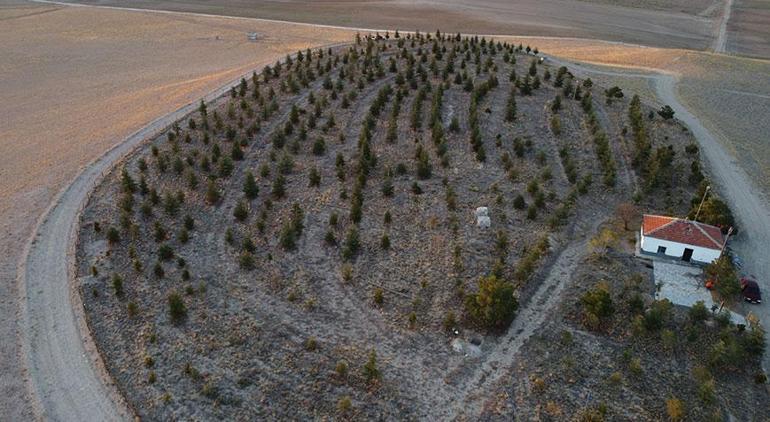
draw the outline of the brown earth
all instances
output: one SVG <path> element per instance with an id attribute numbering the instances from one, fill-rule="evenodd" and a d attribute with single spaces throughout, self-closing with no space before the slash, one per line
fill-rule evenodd
<path id="1" fill-rule="evenodd" d="M 709 17 L 717 15 L 720 12 L 719 7 L 723 1 L 717 0 L 617 0 L 572 0 L 575 1 L 583 1 L 618 6 L 651 9 L 656 9 L 674 12 L 679 12 L 696 15 Z"/>
<path id="2" fill-rule="evenodd" d="M 732 15 L 727 25 L 728 37 L 727 48 L 729 52 L 742 55 L 766 58 L 770 57 L 770 1 L 764 0 L 735 0 Z"/>
<path id="3" fill-rule="evenodd" d="M 705 0 L 695 2 L 675 2 L 648 0 L 638 8 L 623 7 L 599 3 L 565 0 L 529 0 L 512 2 L 503 0 L 395 1 L 314 1 L 220 0 L 213 2 L 202 0 L 162 1 L 134 0 L 125 1 L 107 0 L 85 0 L 83 4 L 104 5 L 251 17 L 354 27 L 433 31 L 437 29 L 450 33 L 459 32 L 471 34 L 518 34 L 602 39 L 665 47 L 685 48 L 704 50 L 710 45 L 715 21 L 709 17 L 698 16 L 694 13 L 707 9 L 712 2 Z M 686 3 L 688 14 L 677 11 Z M 647 8 L 650 3 L 657 3 L 661 8 Z M 707 15 L 721 15 L 719 8 Z M 623 1 L 625 5 L 639 2 Z"/>
<path id="4" fill-rule="evenodd" d="M 304 47 L 350 39 L 346 31 L 260 22 L 247 22 L 230 19 L 163 15 L 30 4 L 26 2 L 5 2 L 0 8 L 0 37 L 4 54 L 0 55 L 0 89 L 4 100 L 0 108 L 0 218 L 0 334 L 0 346 L 0 413 L 14 420 L 28 419 L 30 414 L 24 397 L 23 374 L 17 355 L 16 330 L 17 293 L 15 284 L 17 263 L 23 246 L 38 218 L 58 191 L 70 181 L 81 167 L 148 122 L 195 100 L 241 74 Z M 246 31 L 257 31 L 265 36 L 256 43 L 246 41 Z"/>

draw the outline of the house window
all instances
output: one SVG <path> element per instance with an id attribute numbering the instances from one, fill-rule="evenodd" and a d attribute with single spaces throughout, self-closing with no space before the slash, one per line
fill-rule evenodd
<path id="1" fill-rule="evenodd" d="M 666 251 L 667 248 L 663 246 L 659 246 L 657 250 L 657 253 L 661 255 L 665 255 Z"/>

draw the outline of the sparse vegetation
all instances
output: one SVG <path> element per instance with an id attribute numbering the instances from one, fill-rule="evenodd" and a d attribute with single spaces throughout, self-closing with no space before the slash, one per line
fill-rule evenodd
<path id="1" fill-rule="evenodd" d="M 723 404 L 763 398 L 736 380 L 755 382 L 765 333 L 758 326 L 736 327 L 700 304 L 687 311 L 655 299 L 651 273 L 630 256 L 639 212 L 650 209 L 685 214 L 706 178 L 693 137 L 674 120 L 648 116 L 653 109 L 610 88 L 610 106 L 593 98 L 605 89 L 530 55 L 535 50 L 473 36 L 384 33 L 360 36 L 356 45 L 296 53 L 235 86 L 235 94 L 206 105 L 131 155 L 120 172 L 108 176 L 86 208 L 77 251 L 83 301 L 100 348 L 109 350 L 110 367 L 125 372 L 115 380 L 151 419 L 191 418 L 232 419 L 418 419 L 432 413 L 450 384 L 457 404 L 474 401 L 484 413 L 467 417 L 536 419 L 603 418 L 674 419 L 666 400 L 680 400 L 682 417 L 703 421 Z M 725 222 L 728 216 L 710 192 L 698 218 Z M 472 212 L 486 206 L 490 227 L 484 227 Z M 714 375 L 695 379 L 693 362 L 702 364 Z M 146 381 L 153 369 L 155 384 L 130 385 L 125 379 Z M 634 157 L 635 173 L 626 168 L 626 156 Z M 619 394 L 634 406 L 619 408 Z M 426 401 L 423 387 L 439 393 Z M 442 359 L 425 359 L 439 349 Z M 152 355 L 152 368 L 141 362 Z"/>

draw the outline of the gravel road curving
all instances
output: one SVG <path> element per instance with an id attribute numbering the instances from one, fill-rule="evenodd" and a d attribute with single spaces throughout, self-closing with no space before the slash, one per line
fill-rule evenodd
<path id="1" fill-rule="evenodd" d="M 74 247 L 80 213 L 91 191 L 116 164 L 145 140 L 153 136 L 196 109 L 198 103 L 191 103 L 173 112 L 155 120 L 120 143 L 90 164 L 59 194 L 39 221 L 26 247 L 18 272 L 21 312 L 20 322 L 23 360 L 28 368 L 27 386 L 33 399 L 31 405 L 40 419 L 70 421 L 111 421 L 132 419 L 134 414 L 117 389 L 106 370 L 86 324 L 81 301 L 74 280 Z M 241 77 L 208 94 L 204 99 L 207 103 L 217 99 L 239 81 Z"/>

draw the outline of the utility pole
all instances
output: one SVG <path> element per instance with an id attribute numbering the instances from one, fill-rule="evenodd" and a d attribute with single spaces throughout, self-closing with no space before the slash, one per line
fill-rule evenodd
<path id="1" fill-rule="evenodd" d="M 711 188 L 710 185 L 708 185 L 705 190 L 701 201 L 699 205 L 698 209 L 694 218 L 695 221 L 697 221 L 699 214 L 707 196 Z"/>
<path id="2" fill-rule="evenodd" d="M 723 254 L 727 244 L 729 238 L 733 231 L 733 227 L 731 226 L 728 231 L 726 235 L 725 239 L 720 252 L 720 259 Z"/>

